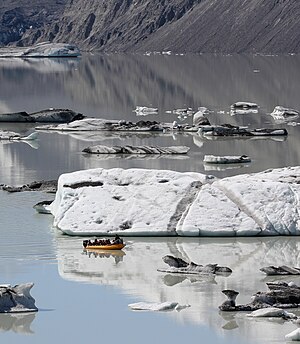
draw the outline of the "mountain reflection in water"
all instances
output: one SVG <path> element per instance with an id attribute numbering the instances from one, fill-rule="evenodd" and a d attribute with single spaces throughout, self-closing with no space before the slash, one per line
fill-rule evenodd
<path id="1" fill-rule="evenodd" d="M 23 111 L 32 112 L 51 107 L 69 108 L 93 117 L 112 119 L 123 119 L 135 122 L 140 118 L 133 110 L 138 106 L 158 107 L 158 114 L 145 116 L 146 119 L 167 122 L 179 120 L 173 110 L 191 107 L 195 112 L 199 106 L 207 107 L 210 111 L 207 116 L 212 124 L 221 124 L 226 123 L 253 128 L 274 127 L 287 128 L 289 134 L 287 138 L 267 138 L 259 140 L 243 140 L 236 138 L 219 139 L 210 141 L 195 134 L 157 134 L 101 133 L 95 132 L 77 133 L 40 132 L 37 151 L 23 145 L 10 144 L 4 147 L 0 144 L 0 160 L 3 167 L 11 164 L 15 167 L 9 170 L 1 168 L 0 182 L 11 184 L 13 182 L 24 183 L 37 179 L 55 179 L 62 173 L 82 169 L 101 167 L 107 168 L 118 167 L 128 168 L 132 167 L 204 172 L 203 160 L 204 154 L 223 155 L 248 155 L 252 161 L 249 166 L 239 169 L 214 170 L 214 174 L 219 177 L 260 171 L 272 168 L 297 165 L 300 160 L 300 153 L 298 147 L 300 143 L 299 126 L 292 126 L 285 123 L 276 124 L 270 115 L 276 104 L 300 110 L 300 100 L 298 96 L 300 89 L 300 56 L 256 56 L 188 55 L 184 56 L 140 55 L 86 55 L 75 62 L 58 61 L 59 65 L 67 66 L 62 69 L 49 65 L 46 73 L 40 71 L 36 66 L 40 63 L 43 71 L 45 61 L 34 60 L 34 68 L 20 64 L 14 65 L 0 60 L 0 112 Z M 129 160 L 117 157 L 111 157 L 107 160 L 87 159 L 80 154 L 84 147 L 98 143 L 109 145 L 159 145 L 163 146 L 184 145 L 191 147 L 188 161 L 177 159 L 156 159 L 144 160 L 133 156 Z M 230 105 L 238 101 L 256 102 L 259 106 L 258 113 L 230 114 Z M 34 125 L 14 124 L 1 123 L 0 128 L 25 133 L 26 129 L 33 129 Z M 193 116 L 187 115 L 183 119 L 191 124 Z"/>

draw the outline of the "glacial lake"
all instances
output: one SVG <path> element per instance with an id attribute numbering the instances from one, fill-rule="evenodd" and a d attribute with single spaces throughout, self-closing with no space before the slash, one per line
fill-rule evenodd
<path id="1" fill-rule="evenodd" d="M 145 168 L 195 171 L 222 177 L 262 171 L 271 168 L 300 165 L 299 119 L 292 123 L 276 123 L 270 114 L 277 104 L 300 110 L 300 56 L 243 56 L 196 55 L 182 56 L 153 54 L 149 56 L 141 55 L 85 55 L 79 59 L 0 59 L 0 113 L 23 111 L 32 112 L 52 107 L 67 108 L 98 118 L 174 122 L 183 120 L 169 111 L 180 108 L 205 106 L 211 111 L 208 116 L 212 124 L 228 123 L 256 128 L 287 128 L 289 135 L 285 138 L 207 140 L 196 134 L 141 134 L 99 133 L 69 134 L 43 131 L 39 132 L 39 140 L 30 144 L 23 142 L 0 142 L 0 184 L 19 185 L 36 180 L 56 179 L 62 173 L 98 167 Z M 19 315 L 0 314 L 0 339 L 10 343 L 55 343 L 63 339 L 76 344 L 96 340 L 131 343 L 180 343 L 184 342 L 263 344 L 285 343 L 284 336 L 298 327 L 294 324 L 276 319 L 250 319 L 243 313 L 221 313 L 217 307 L 225 300 L 222 289 L 234 289 L 240 292 L 236 302 L 247 303 L 254 292 L 266 290 L 266 282 L 280 279 L 267 278 L 258 268 L 268 265 L 284 265 L 299 266 L 299 249 L 300 241 L 298 237 L 244 238 L 126 238 L 127 245 L 122 254 L 86 254 L 82 249 L 82 238 L 65 236 L 52 226 L 52 216 L 36 214 L 33 204 L 45 199 L 53 199 L 54 195 L 31 192 L 11 194 L 0 191 L 1 228 L 0 255 L 1 283 L 17 284 L 33 281 L 35 285 L 31 292 L 39 309 L 38 313 Z M 190 147 L 189 155 L 180 157 L 88 156 L 81 149 L 94 144 L 115 145 L 186 145 Z M 229 277 L 218 276 L 212 278 L 177 276 L 156 272 L 164 264 L 161 258 L 168 253 L 200 264 L 215 263 L 231 267 L 234 271 Z M 128 309 L 128 304 L 140 301 L 151 302 L 175 301 L 190 307 L 178 312 L 135 312 Z M 250 155 L 252 162 L 242 166 L 216 167 L 203 165 L 203 158 L 205 154 L 226 155 Z M 230 105 L 238 101 L 256 102 L 259 106 L 258 114 L 230 114 Z M 3 124 L 0 128 L 26 134 L 34 130 L 34 124 Z M 133 111 L 136 106 L 158 107 L 158 115 L 138 116 Z M 283 279 L 300 285 L 300 276 Z M 191 124 L 192 116 L 183 119 Z"/>

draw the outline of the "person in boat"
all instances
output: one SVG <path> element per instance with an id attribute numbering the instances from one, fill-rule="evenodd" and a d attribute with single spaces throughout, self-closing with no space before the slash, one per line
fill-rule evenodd
<path id="1" fill-rule="evenodd" d="M 118 236 L 120 235 L 116 235 L 114 239 L 112 240 L 112 244 L 123 244 L 123 240 Z"/>

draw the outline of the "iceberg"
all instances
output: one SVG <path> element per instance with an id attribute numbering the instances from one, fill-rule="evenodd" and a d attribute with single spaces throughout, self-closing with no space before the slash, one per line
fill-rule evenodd
<path id="1" fill-rule="evenodd" d="M 215 164 L 223 164 L 242 163 L 247 163 L 251 162 L 251 158 L 246 155 L 236 156 L 219 156 L 209 155 L 205 155 L 203 161 L 204 163 Z"/>
<path id="2" fill-rule="evenodd" d="M 300 167 L 288 167 L 257 173 L 241 175 L 220 179 L 205 174 L 188 172 L 184 173 L 164 170 L 130 169 L 126 170 L 119 168 L 106 170 L 101 168 L 64 174 L 59 177 L 55 201 L 48 207 L 54 216 L 54 224 L 63 232 L 70 235 L 113 235 L 118 234 L 124 236 L 239 236 L 300 235 L 299 199 L 300 195 Z"/>
<path id="3" fill-rule="evenodd" d="M 13 287 L 9 285 L 0 285 L 0 313 L 7 313 L 30 312 L 34 312 L 38 310 L 36 306 L 35 307 L 35 302 L 34 298 L 30 295 L 30 291 L 34 284 L 32 283 L 28 283 L 24 284 L 16 285 Z"/>
<path id="4" fill-rule="evenodd" d="M 293 331 L 286 335 L 285 334 L 285 339 L 289 341 L 300 341 L 300 328 L 297 328 L 297 329 Z"/>
<path id="5" fill-rule="evenodd" d="M 28 114 L 24 111 L 15 113 L 0 114 L 0 122 L 29 122 L 33 123 L 37 122 L 56 123 L 68 123 L 77 120 L 83 119 L 85 116 L 81 114 L 68 109 L 57 109 L 51 108 Z"/>
<path id="6" fill-rule="evenodd" d="M 158 108 L 154 108 L 143 106 L 136 106 L 136 109 L 132 111 L 135 112 L 137 116 L 141 116 L 154 115 L 158 114 Z"/>
<path id="7" fill-rule="evenodd" d="M 276 123 L 284 123 L 288 122 L 293 121 L 299 117 L 299 111 L 294 109 L 287 108 L 280 106 L 276 106 L 273 111 L 273 112 L 269 114 L 273 117 Z"/>
<path id="8" fill-rule="evenodd" d="M 49 125 L 39 126 L 35 128 L 38 130 L 43 130 L 66 131 L 74 132 L 77 131 L 92 131 L 129 132 L 155 132 L 153 133 L 162 132 L 175 131 L 193 132 L 197 132 L 200 126 L 196 126 L 187 124 L 178 125 L 176 128 L 173 123 L 166 123 L 162 122 L 141 120 L 137 122 L 133 122 L 124 120 L 114 120 L 95 118 L 84 118 L 86 119 L 77 120 L 67 124 Z"/>
<path id="9" fill-rule="evenodd" d="M 133 146 L 129 145 L 123 146 L 112 146 L 112 147 L 100 145 L 91 146 L 84 149 L 83 152 L 91 154 L 148 154 L 187 154 L 190 148 L 185 146 L 172 146 L 168 147 L 150 146 L 142 145 L 144 146 Z"/>
<path id="10" fill-rule="evenodd" d="M 77 57 L 81 56 L 80 50 L 77 46 L 72 44 L 60 43 L 43 42 L 30 47 L 6 47 L 0 49 L 0 58 L 14 57 L 29 58 L 61 57 Z"/>
<path id="11" fill-rule="evenodd" d="M 298 317 L 295 314 L 291 313 L 290 313 L 280 308 L 274 307 L 266 307 L 268 308 L 264 308 L 253 311 L 249 314 L 248 313 L 248 317 L 255 317 L 253 318 L 262 317 L 277 317 L 287 319 L 294 319 Z"/>
<path id="12" fill-rule="evenodd" d="M 176 302 L 171 302 L 153 303 L 143 302 L 139 302 L 137 303 L 130 304 L 127 306 L 133 310 L 139 310 L 158 311 L 168 311 L 176 309 L 176 308 L 178 305 L 178 303 Z"/>

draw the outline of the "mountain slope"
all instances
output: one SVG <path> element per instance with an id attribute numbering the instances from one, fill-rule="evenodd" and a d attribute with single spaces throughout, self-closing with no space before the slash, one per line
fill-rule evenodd
<path id="1" fill-rule="evenodd" d="M 78 44 L 82 50 L 96 50 L 112 52 L 117 51 L 137 52 L 171 50 L 175 52 L 215 52 L 232 53 L 251 52 L 274 53 L 300 53 L 300 20 L 300 4 L 299 0 L 152 0 L 36 0 L 29 5 L 23 0 L 2 0 L 0 7 L 0 44 L 28 45 L 47 40 L 59 42 L 72 42 Z"/>

